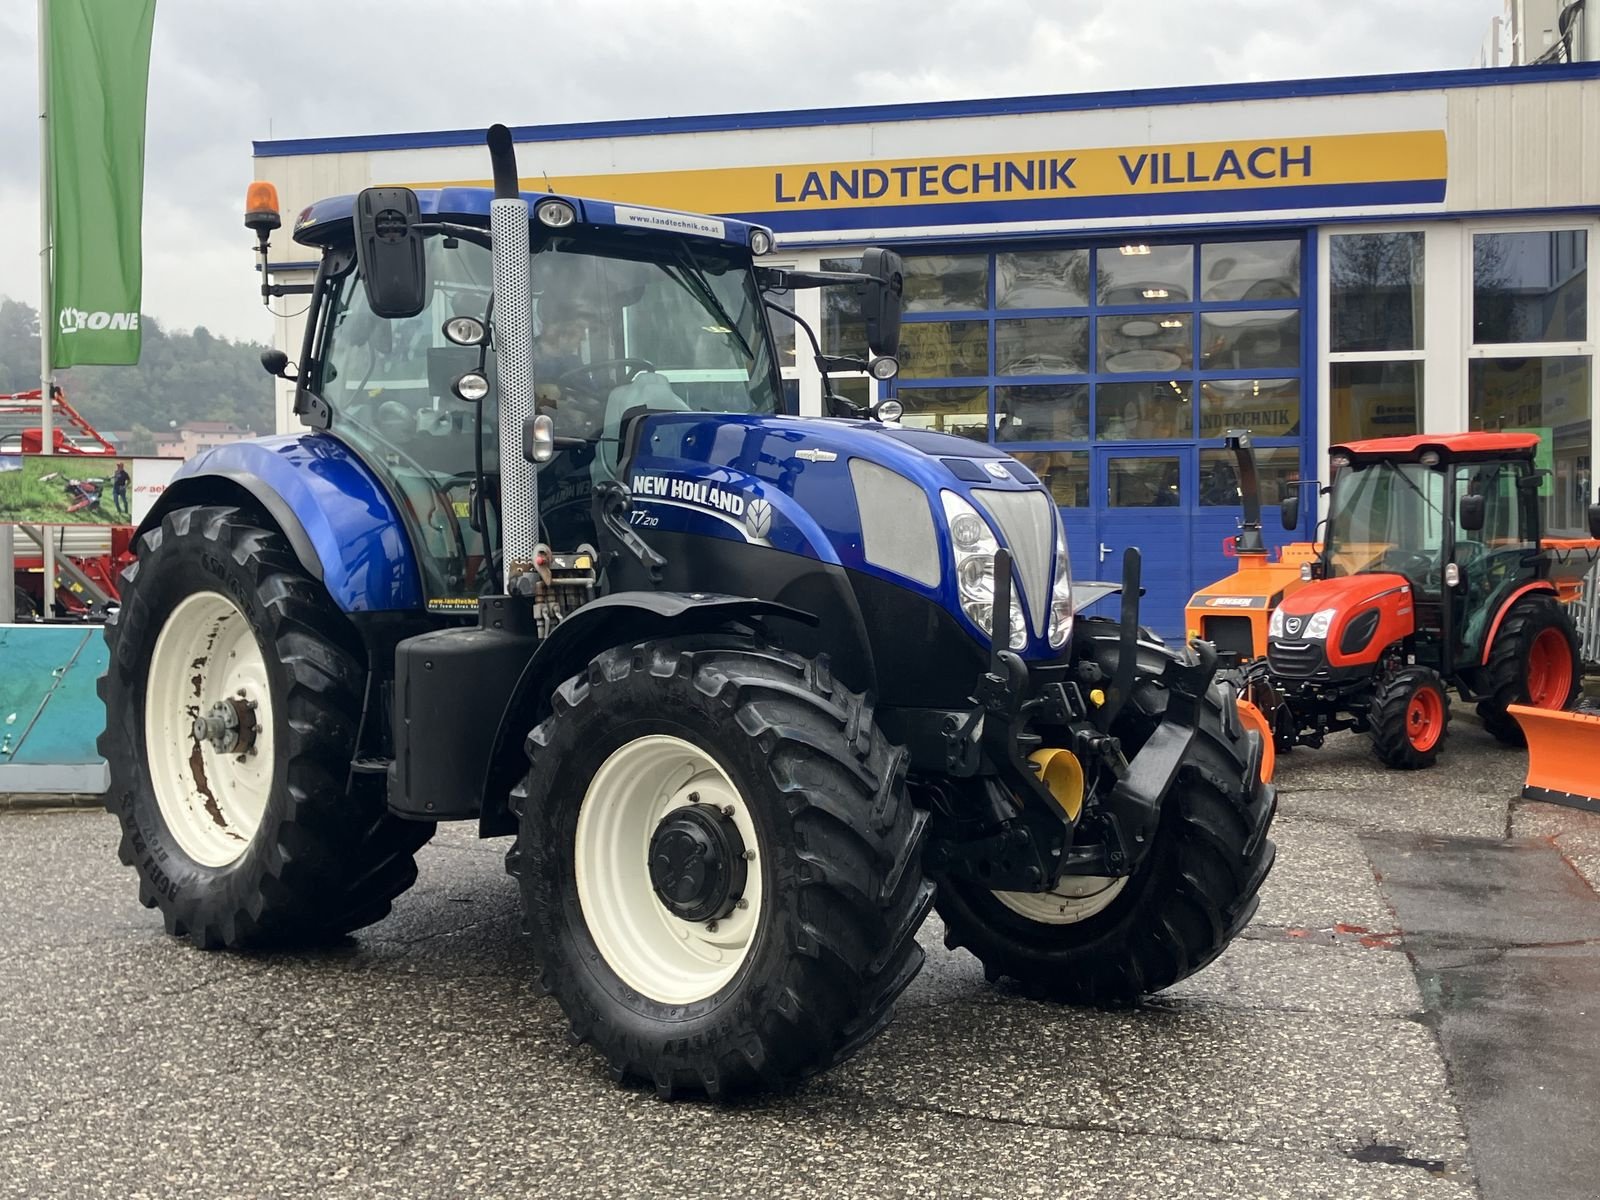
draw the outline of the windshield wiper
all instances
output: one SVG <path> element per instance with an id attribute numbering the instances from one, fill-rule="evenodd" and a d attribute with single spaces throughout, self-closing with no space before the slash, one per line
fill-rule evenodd
<path id="1" fill-rule="evenodd" d="M 748 341 L 740 331 L 736 322 L 704 277 L 698 262 L 689 247 L 683 246 L 680 251 L 686 263 L 679 265 L 675 274 L 670 267 L 665 269 L 704 304 L 710 307 L 722 325 L 737 341 L 742 352 L 753 362 L 756 356 Z"/>
<path id="2" fill-rule="evenodd" d="M 1424 502 L 1437 515 L 1443 517 L 1443 510 L 1436 505 L 1408 474 L 1391 462 L 1382 462 L 1383 466 L 1400 477 Z"/>

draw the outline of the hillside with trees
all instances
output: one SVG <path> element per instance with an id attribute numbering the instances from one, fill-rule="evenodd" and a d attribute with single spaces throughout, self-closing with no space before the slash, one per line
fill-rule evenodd
<path id="1" fill-rule="evenodd" d="M 273 430 L 273 384 L 260 365 L 261 344 L 235 341 L 213 335 L 201 325 L 190 332 L 164 330 L 157 320 L 145 314 L 141 322 L 143 346 L 139 365 L 106 367 L 82 366 L 59 372 L 58 379 L 71 404 L 100 430 L 132 431 L 129 453 L 153 453 L 152 433 L 193 420 L 230 421 L 264 434 Z M 0 393 L 23 391 L 38 387 L 40 359 L 37 312 L 30 305 L 0 297 Z"/>

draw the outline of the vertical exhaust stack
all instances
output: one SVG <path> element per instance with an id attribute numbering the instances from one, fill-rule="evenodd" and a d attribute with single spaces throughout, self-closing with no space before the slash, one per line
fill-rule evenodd
<path id="1" fill-rule="evenodd" d="M 494 309 L 493 325 L 499 386 L 500 499 L 505 592 L 518 593 L 517 580 L 534 572 L 534 554 L 539 528 L 537 469 L 521 452 L 523 424 L 532 414 L 532 365 L 530 239 L 529 205 L 522 199 L 511 133 L 505 125 L 497 124 L 488 129 L 487 139 L 494 179 L 491 220 Z"/>

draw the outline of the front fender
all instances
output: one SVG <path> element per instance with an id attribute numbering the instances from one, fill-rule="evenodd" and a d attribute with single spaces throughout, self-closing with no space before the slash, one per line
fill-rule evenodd
<path id="1" fill-rule="evenodd" d="M 814 615 L 786 605 L 760 599 L 704 593 L 628 591 L 602 596 L 566 618 L 540 643 L 522 671 L 504 707 L 485 773 L 480 813 L 480 837 L 515 833 L 515 820 L 507 807 L 508 794 L 528 768 L 522 741 L 547 711 L 549 697 L 560 684 L 580 672 L 599 652 L 624 643 L 712 631 L 751 618 L 778 618 L 812 626 L 818 623 Z"/>
<path id="2" fill-rule="evenodd" d="M 422 608 L 422 590 L 418 564 L 399 512 L 383 485 L 351 449 L 330 434 L 315 432 L 225 444 L 202 453 L 179 470 L 138 532 L 157 524 L 166 513 L 181 506 L 210 503 L 235 504 L 251 500 L 278 525 L 305 568 L 323 583 L 337 606 L 344 612 L 371 612 Z"/>

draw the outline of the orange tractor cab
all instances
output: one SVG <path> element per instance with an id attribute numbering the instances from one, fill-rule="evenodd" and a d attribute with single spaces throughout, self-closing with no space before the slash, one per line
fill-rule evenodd
<path id="1" fill-rule="evenodd" d="M 1575 597 L 1583 575 L 1600 553 L 1600 504 L 1587 512 L 1592 539 L 1544 539 L 1538 493 L 1543 476 L 1533 466 L 1538 436 L 1520 432 L 1391 438 L 1347 443 L 1331 448 L 1333 478 L 1323 549 L 1310 570 L 1313 580 L 1283 599 L 1270 618 L 1267 660 L 1248 669 L 1245 692 L 1270 721 L 1280 750 L 1299 744 L 1318 746 L 1331 731 L 1347 729 L 1370 733 L 1377 758 L 1397 769 L 1431 766 L 1444 740 L 1449 723 L 1449 687 L 1476 702 L 1485 727 L 1505 744 L 1524 744 L 1511 704 L 1556 711 L 1570 707 L 1578 694 L 1581 670 L 1577 632 L 1562 602 Z M 1298 525 L 1297 499 L 1282 505 L 1285 528 Z"/>
<path id="2" fill-rule="evenodd" d="M 1236 572 L 1194 593 L 1185 609 L 1188 638 L 1212 642 L 1224 669 L 1266 657 L 1270 616 L 1285 597 L 1302 587 L 1311 576 L 1307 566 L 1315 561 L 1319 550 L 1315 543 L 1293 543 L 1280 548 L 1275 558 L 1263 538 L 1258 474 L 1250 434 L 1245 430 L 1230 430 L 1225 433 L 1224 445 L 1234 452 L 1242 514 L 1239 534 L 1225 543 L 1225 552 L 1237 560 Z"/>

